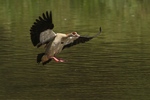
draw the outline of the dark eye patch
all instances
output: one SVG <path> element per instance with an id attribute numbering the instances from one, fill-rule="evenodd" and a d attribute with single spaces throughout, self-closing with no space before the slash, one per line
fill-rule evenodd
<path id="1" fill-rule="evenodd" d="M 75 35 L 77 33 L 74 32 L 71 34 Z"/>

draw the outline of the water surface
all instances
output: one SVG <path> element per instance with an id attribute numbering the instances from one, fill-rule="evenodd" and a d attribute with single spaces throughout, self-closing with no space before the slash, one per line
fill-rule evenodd
<path id="1" fill-rule="evenodd" d="M 126 0 L 122 1 L 118 0 L 92 0 L 94 1 L 86 0 L 59 0 L 55 1 L 53 0 L 45 1 L 35 0 L 37 1 L 25 0 L 16 1 L 10 0 L 6 0 L 4 1 L 0 1 L 0 44 L 1 42 L 0 51 L 0 99 L 5 100 L 149 100 L 150 86 L 150 49 L 149 45 L 150 29 L 150 13 L 149 0 Z M 99 31 L 99 27 L 102 26 L 102 34 L 98 37 L 84 44 L 77 45 L 71 48 L 65 50 L 57 56 L 65 59 L 68 61 L 64 63 L 58 63 L 52 62 L 44 66 L 36 63 L 36 55 L 44 51 L 43 47 L 38 49 L 32 45 L 30 38 L 30 28 L 37 17 L 48 10 L 48 11 L 52 10 L 53 16 L 53 21 L 55 26 L 54 31 L 67 33 L 69 32 L 76 31 L 81 35 L 94 35 Z"/>

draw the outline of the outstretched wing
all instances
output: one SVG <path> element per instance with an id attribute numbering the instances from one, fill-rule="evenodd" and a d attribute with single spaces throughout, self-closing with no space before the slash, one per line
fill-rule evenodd
<path id="1" fill-rule="evenodd" d="M 81 36 L 77 38 L 73 41 L 70 40 L 69 42 L 66 42 L 66 45 L 64 45 L 63 49 L 68 48 L 75 45 L 80 43 L 84 43 L 92 39 L 97 36 L 101 33 L 101 26 L 99 32 L 95 35 L 91 37 L 83 37 Z"/>
<path id="2" fill-rule="evenodd" d="M 50 10 L 50 14 L 47 10 L 47 12 L 42 14 L 42 18 L 40 15 L 38 19 L 36 19 L 36 20 L 32 26 L 30 30 L 31 40 L 34 46 L 38 46 L 36 45 L 40 46 L 40 45 L 45 43 L 49 41 L 50 40 L 52 39 L 50 38 L 54 38 L 55 34 L 52 30 L 54 28 L 54 24 L 52 22 L 52 13 Z"/>

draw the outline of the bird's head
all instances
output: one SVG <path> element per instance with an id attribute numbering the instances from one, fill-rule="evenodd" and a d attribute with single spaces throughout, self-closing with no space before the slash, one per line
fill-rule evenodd
<path id="1" fill-rule="evenodd" d="M 80 37 L 79 33 L 78 35 L 77 32 L 73 32 L 68 34 L 67 33 L 68 37 Z"/>

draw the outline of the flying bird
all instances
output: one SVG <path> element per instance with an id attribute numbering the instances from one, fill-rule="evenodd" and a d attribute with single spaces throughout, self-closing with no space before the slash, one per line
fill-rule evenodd
<path id="1" fill-rule="evenodd" d="M 53 31 L 54 25 L 52 21 L 52 12 L 50 11 L 51 12 L 46 11 L 46 13 L 43 13 L 41 17 L 40 15 L 36 20 L 32 26 L 30 30 L 30 33 L 32 44 L 38 48 L 43 45 L 45 45 L 45 52 L 37 55 L 37 63 L 41 63 L 40 62 L 44 65 L 53 60 L 57 62 L 64 62 L 64 60 L 56 57 L 56 55 L 60 53 L 62 50 L 73 46 L 80 43 L 84 43 L 92 39 L 97 36 L 101 33 L 101 26 L 99 30 L 99 31 L 96 35 L 89 37 L 84 36 L 80 36 L 77 32 L 72 32 L 67 34 L 61 33 L 56 33 Z"/>

